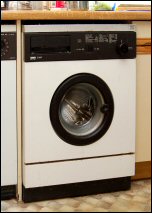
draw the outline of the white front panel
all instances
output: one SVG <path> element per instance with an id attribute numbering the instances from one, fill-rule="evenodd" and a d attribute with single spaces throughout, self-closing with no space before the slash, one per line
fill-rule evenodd
<path id="1" fill-rule="evenodd" d="M 134 152 L 135 150 L 135 108 L 136 90 L 135 92 L 136 84 L 136 59 L 125 60 L 127 59 L 122 59 L 120 60 L 101 60 L 79 61 L 46 62 L 28 63 L 23 63 L 23 129 L 24 161 L 25 163 L 50 161 L 66 159 L 71 159 L 95 156 L 102 156 L 111 155 Z M 57 136 L 50 122 L 49 113 L 49 109 L 52 96 L 59 85 L 68 77 L 78 73 L 91 73 L 97 75 L 107 83 L 113 95 L 115 108 L 114 111 L 114 117 L 111 126 L 105 135 L 95 143 L 90 145 L 81 147 L 79 146 L 74 146 L 66 143 Z"/>
<path id="2" fill-rule="evenodd" d="M 117 24 L 113 25 L 109 24 L 78 24 L 68 25 L 70 24 L 55 25 L 51 24 L 53 25 L 24 25 L 23 27 L 23 31 L 26 32 L 61 32 L 70 32 L 75 31 L 73 32 L 88 31 L 135 31 L 135 25 L 131 24 Z"/>
<path id="3" fill-rule="evenodd" d="M 133 21 L 133 24 L 137 25 L 136 26 L 137 39 L 138 38 L 151 38 L 151 21 Z"/>
<path id="4" fill-rule="evenodd" d="M 133 176 L 135 171 L 134 170 L 135 156 L 133 155 L 125 155 L 123 156 L 105 157 L 101 158 L 84 160 L 76 161 L 64 162 L 56 163 L 52 163 L 33 165 L 24 166 L 24 170 L 23 183 L 26 188 L 40 187 L 47 186 L 63 184 L 80 182 L 97 180 L 115 178 L 129 176 Z"/>
<path id="5" fill-rule="evenodd" d="M 1 25 L 1 32 L 15 32 L 16 30 L 16 25 Z"/>
<path id="6" fill-rule="evenodd" d="M 16 61 L 1 61 L 1 162 L 1 174 L 2 172 L 1 179 L 1 185 L 13 185 L 17 184 L 17 151 L 16 122 Z"/>
<path id="7" fill-rule="evenodd" d="M 146 54 L 148 55 L 138 55 L 137 58 L 137 122 L 136 141 L 136 162 L 151 161 L 151 55 Z"/>

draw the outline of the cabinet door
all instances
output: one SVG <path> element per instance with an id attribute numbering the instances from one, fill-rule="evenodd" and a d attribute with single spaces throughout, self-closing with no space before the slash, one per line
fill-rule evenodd
<path id="1" fill-rule="evenodd" d="M 137 55 L 137 119 L 136 140 L 136 162 L 150 161 L 151 159 L 151 55 Z"/>

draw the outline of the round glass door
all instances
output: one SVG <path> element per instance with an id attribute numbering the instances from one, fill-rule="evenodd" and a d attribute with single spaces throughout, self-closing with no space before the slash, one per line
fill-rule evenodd
<path id="1" fill-rule="evenodd" d="M 87 145 L 96 141 L 103 136 L 108 129 L 112 121 L 113 116 L 114 108 L 113 98 L 109 88 L 105 82 L 97 76 L 90 74 L 77 74 L 65 80 L 57 89 L 52 99 L 50 106 L 50 119 L 53 127 L 58 136 L 66 142 L 75 145 Z"/>
<path id="2" fill-rule="evenodd" d="M 100 126 L 102 122 L 104 117 L 104 113 L 101 112 L 101 108 L 104 104 L 104 100 L 102 96 L 96 88 L 96 87 L 86 83 L 79 83 L 70 88 L 65 94 L 62 100 L 61 101 L 59 109 L 59 115 L 60 121 L 64 129 L 71 134 L 77 136 L 82 136 L 87 135 L 93 132 Z"/>

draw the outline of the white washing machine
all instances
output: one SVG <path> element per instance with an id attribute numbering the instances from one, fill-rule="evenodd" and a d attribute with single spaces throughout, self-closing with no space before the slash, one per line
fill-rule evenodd
<path id="1" fill-rule="evenodd" d="M 17 139 L 16 130 L 17 132 L 16 123 L 16 25 L 2 25 L 1 28 L 1 198 L 4 199 L 11 198 L 16 196 L 17 174 Z"/>
<path id="2" fill-rule="evenodd" d="M 129 189 L 131 181 L 130 177 L 134 175 L 135 167 L 135 113 L 136 91 L 136 35 L 134 25 L 120 24 L 110 25 L 92 24 L 77 25 L 23 25 L 23 32 L 23 99 L 23 198 L 25 202 L 70 196 L 74 196 Z"/>

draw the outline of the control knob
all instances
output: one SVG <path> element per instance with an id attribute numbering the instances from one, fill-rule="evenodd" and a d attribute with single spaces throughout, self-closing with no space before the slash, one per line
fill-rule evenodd
<path id="1" fill-rule="evenodd" d="M 128 53 L 128 44 L 124 42 L 125 43 L 120 43 L 117 47 L 117 51 L 119 55 L 124 55 Z"/>

